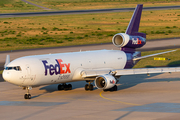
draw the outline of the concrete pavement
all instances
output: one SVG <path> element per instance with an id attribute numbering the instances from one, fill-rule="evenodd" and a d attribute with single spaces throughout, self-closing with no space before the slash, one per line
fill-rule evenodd
<path id="1" fill-rule="evenodd" d="M 19 120 L 42 119 L 46 120 L 50 119 L 54 120 L 59 119 L 69 120 L 71 119 L 78 120 L 85 119 L 90 120 L 94 119 L 115 120 L 155 120 L 167 120 L 171 119 L 175 120 L 180 118 L 180 78 L 179 73 L 153 74 L 149 77 L 145 75 L 140 75 L 122 76 L 118 85 L 118 91 L 114 92 L 104 92 L 96 88 L 94 91 L 85 91 L 84 88 L 85 82 L 76 82 L 72 83 L 73 87 L 73 90 L 67 91 L 57 91 L 57 85 L 41 86 L 42 87 L 33 88 L 30 92 L 32 95 L 32 99 L 26 101 L 23 97 L 26 91 L 21 88 L 17 86 L 12 85 L 6 82 L 0 82 L 0 118 L 3 120 L 12 120 L 10 119 Z"/>

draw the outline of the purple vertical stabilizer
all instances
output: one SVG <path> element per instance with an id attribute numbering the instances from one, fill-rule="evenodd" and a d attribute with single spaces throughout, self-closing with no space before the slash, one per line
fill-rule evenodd
<path id="1" fill-rule="evenodd" d="M 146 38 L 146 34 L 144 33 L 140 33 L 138 32 L 139 28 L 140 21 L 141 17 L 142 9 L 143 9 L 143 5 L 142 4 L 138 4 L 135 10 L 130 22 L 126 30 L 126 34 L 136 36 L 140 36 Z"/>

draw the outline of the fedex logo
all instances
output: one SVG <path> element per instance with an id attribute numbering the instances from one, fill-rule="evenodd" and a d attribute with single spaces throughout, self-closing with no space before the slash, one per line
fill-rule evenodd
<path id="1" fill-rule="evenodd" d="M 111 85 L 112 84 L 115 84 L 116 83 L 115 80 L 110 80 Z"/>
<path id="2" fill-rule="evenodd" d="M 55 60 L 57 64 L 54 65 L 50 64 L 48 66 L 48 64 L 47 60 L 44 60 L 42 61 L 44 65 L 45 69 L 45 77 L 49 72 L 50 75 L 54 75 L 55 73 L 55 75 L 62 74 L 71 73 L 70 68 L 70 63 L 66 64 L 65 62 L 64 64 L 61 62 L 64 62 L 60 59 L 55 59 Z"/>
<path id="3" fill-rule="evenodd" d="M 133 37 L 132 39 L 132 44 L 142 44 L 142 43 L 141 39 L 140 41 L 138 37 L 136 41 Z"/>

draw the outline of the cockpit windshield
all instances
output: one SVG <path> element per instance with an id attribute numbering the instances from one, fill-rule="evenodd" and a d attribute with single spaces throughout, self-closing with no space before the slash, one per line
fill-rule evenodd
<path id="1" fill-rule="evenodd" d="M 5 70 L 12 70 L 21 71 L 21 67 L 19 66 L 15 66 L 13 67 L 6 67 Z"/>

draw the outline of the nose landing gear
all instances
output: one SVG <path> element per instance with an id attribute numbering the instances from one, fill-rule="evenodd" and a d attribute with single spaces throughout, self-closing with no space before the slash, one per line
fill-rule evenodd
<path id="1" fill-rule="evenodd" d="M 24 96 L 24 99 L 31 99 L 31 94 L 29 92 L 30 89 L 31 91 L 32 87 L 26 87 L 27 92 Z"/>

